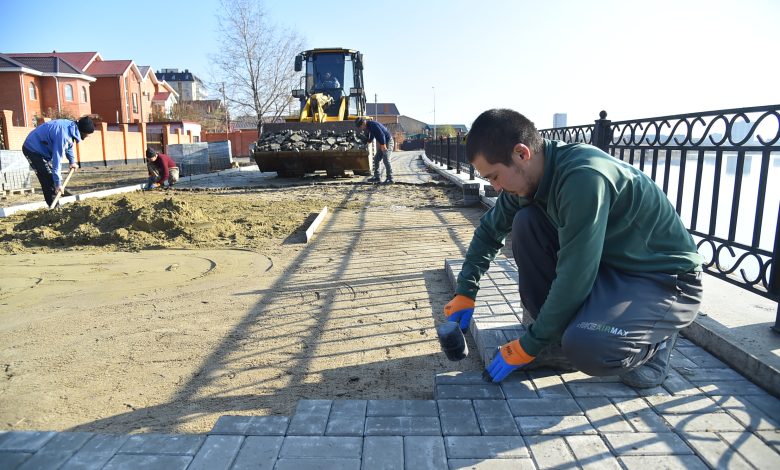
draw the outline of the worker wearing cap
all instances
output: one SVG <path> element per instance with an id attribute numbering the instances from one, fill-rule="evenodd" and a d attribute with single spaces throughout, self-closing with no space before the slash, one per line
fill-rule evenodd
<path id="1" fill-rule="evenodd" d="M 516 369 L 555 365 L 567 361 L 573 368 L 594 376 L 619 376 L 623 383 L 638 388 L 658 387 L 668 375 L 670 355 L 679 331 L 695 320 L 702 297 L 701 273 L 703 261 L 693 240 L 666 195 L 644 172 L 587 144 L 571 144 L 543 139 L 531 121 L 513 110 L 493 109 L 480 114 L 467 136 L 467 159 L 500 192 L 495 206 L 483 216 L 471 242 L 458 279 L 455 298 L 444 308 L 446 317 L 467 329 L 475 305 L 480 279 L 511 231 L 513 253 L 517 264 L 523 316 L 531 319 L 517 338 L 501 347 L 484 373 L 486 379 L 497 383 Z"/>
<path id="2" fill-rule="evenodd" d="M 94 132 L 94 124 L 91 118 L 85 116 L 76 121 L 65 119 L 57 119 L 46 122 L 36 127 L 27 137 L 23 145 L 22 150 L 36 174 L 42 190 L 46 203 L 50 206 L 58 193 L 63 191 L 60 173 L 63 155 L 68 159 L 70 169 L 76 170 L 78 167 L 73 150 L 74 144 L 80 142 Z"/>
<path id="3" fill-rule="evenodd" d="M 369 141 L 376 140 L 377 148 L 373 160 L 373 166 L 374 176 L 366 181 L 373 182 L 379 182 L 381 171 L 379 167 L 380 161 L 384 163 L 386 174 L 385 184 L 393 184 L 391 163 L 389 159 L 394 146 L 394 142 L 390 133 L 385 126 L 375 121 L 366 119 L 365 117 L 361 117 L 356 120 L 356 126 L 362 131 L 367 132 Z"/>
<path id="4" fill-rule="evenodd" d="M 172 187 L 179 179 L 179 169 L 175 161 L 165 154 L 160 154 L 150 148 L 146 150 L 147 166 L 149 177 L 147 185 L 145 189 L 151 189 L 161 187 L 167 180 L 168 187 Z"/>

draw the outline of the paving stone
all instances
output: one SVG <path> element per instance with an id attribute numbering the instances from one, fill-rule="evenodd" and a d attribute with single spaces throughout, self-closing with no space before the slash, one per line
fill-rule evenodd
<path id="1" fill-rule="evenodd" d="M 550 416 L 583 415 L 583 411 L 575 400 L 571 398 L 533 398 L 529 399 L 509 399 L 507 402 L 512 412 L 513 416 L 539 416 L 543 415 Z"/>
<path id="2" fill-rule="evenodd" d="M 727 367 L 726 364 L 721 361 L 714 356 L 698 346 L 692 347 L 684 347 L 676 346 L 675 351 L 680 353 L 693 362 L 700 368 L 723 368 Z"/>
<path id="3" fill-rule="evenodd" d="M 764 395 L 766 392 L 758 386 L 746 380 L 738 380 L 740 381 L 717 382 L 711 382 L 707 383 L 699 382 L 693 382 L 704 394 L 712 396 L 713 395 L 738 395 L 742 396 L 755 395 Z"/>
<path id="4" fill-rule="evenodd" d="M 692 415 L 674 414 L 661 415 L 677 433 L 687 432 L 708 431 L 712 432 L 729 431 L 736 431 L 741 432 L 745 430 L 744 426 L 742 425 L 729 415 L 724 412 L 719 413 L 693 414 Z"/>
<path id="5" fill-rule="evenodd" d="M 290 419 L 285 416 L 252 416 L 250 421 L 245 431 L 245 435 L 270 436 L 283 436 L 286 434 Z"/>
<path id="6" fill-rule="evenodd" d="M 686 369 L 693 369 L 699 366 L 675 349 L 672 353 L 670 359 L 670 363 L 672 368 L 677 369 L 685 368 Z M 678 343 L 677 347 L 680 347 L 679 340 L 678 336 Z"/>
<path id="7" fill-rule="evenodd" d="M 637 412 L 632 412 L 624 415 L 631 426 L 638 432 L 653 432 L 662 433 L 671 432 L 672 430 L 668 423 L 659 415 L 652 411 L 641 411 Z"/>
<path id="8" fill-rule="evenodd" d="M 275 464 L 284 439 L 282 436 L 247 436 L 233 464 L 231 470 L 273 470 Z"/>
<path id="9" fill-rule="evenodd" d="M 369 400 L 367 404 L 367 416 L 374 417 L 382 416 L 387 417 L 414 416 L 424 416 L 433 417 L 438 416 L 438 412 L 435 400 Z"/>
<path id="10" fill-rule="evenodd" d="M 242 445 L 245 438 L 243 436 L 231 435 L 209 435 L 206 439 L 189 466 L 187 470 L 204 470 L 229 469 L 233 461 L 237 455 Z"/>
<path id="11" fill-rule="evenodd" d="M 8 452 L 0 451 L 0 468 L 5 469 L 15 469 L 33 455 L 32 453 L 20 452 Z"/>
<path id="12" fill-rule="evenodd" d="M 572 371 L 570 372 L 562 372 L 560 375 L 561 379 L 566 383 L 617 383 L 621 381 L 618 376 L 591 376 L 580 371 Z"/>
<path id="13" fill-rule="evenodd" d="M 753 468 L 742 456 L 719 437 L 716 433 L 702 432 L 695 432 L 693 433 L 685 433 L 682 435 L 685 440 L 707 464 L 714 468 Z"/>
<path id="14" fill-rule="evenodd" d="M 483 435 L 515 435 L 519 433 L 511 411 L 505 400 L 474 400 L 473 403 L 479 425 Z"/>
<path id="15" fill-rule="evenodd" d="M 529 457 L 522 459 L 449 459 L 448 463 L 450 470 L 460 470 L 462 469 L 477 470 L 535 470 L 536 468 L 533 462 Z"/>
<path id="16" fill-rule="evenodd" d="M 481 385 L 485 383 L 480 372 L 473 371 L 471 372 L 466 372 L 454 371 L 452 372 L 440 373 L 436 374 L 434 384 L 437 385 Z"/>
<path id="17" fill-rule="evenodd" d="M 144 434 L 140 435 L 131 435 L 117 453 L 138 454 L 161 454 L 184 455 L 194 455 L 201 446 L 205 439 L 204 435 L 183 435 L 161 434 Z"/>
<path id="18" fill-rule="evenodd" d="M 250 416 L 238 416 L 224 415 L 219 417 L 209 434 L 237 434 L 244 435 L 251 421 L 252 417 Z"/>
<path id="19" fill-rule="evenodd" d="M 94 435 L 93 433 L 81 432 L 61 432 L 63 433 L 58 433 L 43 446 L 37 453 L 50 453 L 63 452 L 73 454 L 84 446 Z"/>
<path id="20" fill-rule="evenodd" d="M 663 455 L 661 456 L 622 456 L 618 458 L 628 470 L 645 470 L 654 469 L 677 470 L 706 470 L 710 468 L 698 457 L 694 455 Z"/>
<path id="21" fill-rule="evenodd" d="M 326 435 L 359 436 L 363 435 L 367 405 L 367 400 L 338 400 L 333 402 L 326 429 Z"/>
<path id="22" fill-rule="evenodd" d="M 35 452 L 42 448 L 46 443 L 57 434 L 53 432 L 21 431 L 12 431 L 0 434 L 0 451 Z"/>
<path id="23" fill-rule="evenodd" d="M 595 434 L 596 430 L 591 425 L 585 416 L 520 416 L 515 419 L 523 435 L 531 435 L 535 434 L 552 435 L 591 434 Z"/>
<path id="24" fill-rule="evenodd" d="M 451 459 L 475 459 L 518 458 L 526 458 L 530 457 L 528 450 L 521 436 L 446 436 L 445 441 L 447 456 Z"/>
<path id="25" fill-rule="evenodd" d="M 295 459 L 281 458 L 277 462 L 273 470 L 322 470 L 327 469 L 350 470 L 360 470 L 361 466 L 361 459 L 355 459 L 324 458 L 316 459 Z"/>
<path id="26" fill-rule="evenodd" d="M 567 386 L 573 396 L 578 397 L 633 397 L 638 395 L 636 390 L 622 383 L 568 383 Z"/>
<path id="27" fill-rule="evenodd" d="M 480 426 L 479 426 L 474 408 L 470 400 L 438 400 L 438 407 L 442 430 L 444 436 L 453 435 L 467 435 L 476 436 L 481 435 Z"/>
<path id="28" fill-rule="evenodd" d="M 772 431 L 756 431 L 754 434 L 758 436 L 765 442 L 779 453 L 780 453 L 780 430 L 776 430 Z"/>
<path id="29" fill-rule="evenodd" d="M 673 433 L 649 433 L 640 432 L 636 433 L 604 433 L 603 435 L 615 454 L 620 456 L 627 455 L 670 455 L 693 454 L 693 452 L 679 436 Z"/>
<path id="30" fill-rule="evenodd" d="M 362 460 L 362 470 L 404 470 L 404 439 L 400 436 L 370 436 L 364 438 Z"/>
<path id="31" fill-rule="evenodd" d="M 279 454 L 279 458 L 340 458 L 351 459 L 355 458 L 359 459 L 362 451 L 362 438 L 356 437 L 305 436 L 287 436 L 284 440 Z"/>
<path id="32" fill-rule="evenodd" d="M 406 467 L 410 469 L 431 470 L 438 470 L 447 467 L 447 456 L 445 450 L 444 441 L 441 436 L 406 436 L 404 439 L 404 463 Z"/>
<path id="33" fill-rule="evenodd" d="M 328 418 L 332 404 L 332 400 L 299 400 L 296 410 L 290 421 L 287 431 L 287 435 L 308 436 L 320 436 L 325 434 Z"/>
<path id="34" fill-rule="evenodd" d="M 570 450 L 568 445 L 563 436 L 551 436 L 535 435 L 525 437 L 527 442 L 532 456 L 538 467 L 543 469 L 550 468 L 562 469 L 575 467 L 572 463 L 576 460 Z"/>
<path id="35" fill-rule="evenodd" d="M 598 429 L 599 432 L 632 432 L 633 429 L 623 416 L 619 409 L 606 397 L 591 397 L 589 398 L 578 398 L 576 401 L 584 411 L 586 416 L 594 428 Z"/>
<path id="36" fill-rule="evenodd" d="M 770 416 L 780 419 L 780 399 L 774 397 L 767 394 L 763 394 L 765 395 L 747 396 L 746 399 L 758 407 Z"/>
<path id="37" fill-rule="evenodd" d="M 575 456 L 577 463 L 584 469 L 591 469 L 595 470 L 608 469 L 622 469 L 616 458 L 612 455 L 607 446 L 600 436 L 580 435 L 575 436 L 566 436 L 565 439 Z"/>
<path id="38" fill-rule="evenodd" d="M 519 370 L 501 382 L 500 387 L 506 399 L 537 399 L 539 396 L 536 391 L 530 378 Z"/>
<path id="39" fill-rule="evenodd" d="M 103 467 L 123 445 L 129 437 L 128 435 L 96 434 L 67 461 L 61 470 L 90 469 L 98 469 Z"/>
<path id="40" fill-rule="evenodd" d="M 733 381 L 746 381 L 745 377 L 741 375 L 737 372 L 727 367 L 715 368 L 708 368 L 699 367 L 691 369 L 682 369 L 677 371 L 693 383 L 700 382 Z"/>
<path id="41" fill-rule="evenodd" d="M 503 393 L 499 385 L 484 382 L 479 385 L 436 385 L 436 398 L 440 400 L 443 399 L 504 399 Z"/>
<path id="42" fill-rule="evenodd" d="M 658 396 L 645 397 L 645 400 L 653 406 L 659 413 L 666 414 L 682 414 L 711 413 L 720 411 L 720 409 L 712 399 L 704 396 L 674 396 L 670 397 Z"/>
<path id="43" fill-rule="evenodd" d="M 398 435 L 402 436 L 413 435 L 442 435 L 439 417 L 417 416 L 400 416 L 392 417 L 378 416 L 376 417 L 366 417 L 365 436 L 390 435 Z"/>
<path id="44" fill-rule="evenodd" d="M 748 397 L 724 396 L 713 396 L 712 399 L 723 409 L 749 430 L 753 431 L 760 430 L 773 430 L 780 429 L 780 415 L 777 420 L 769 416 L 762 410 L 749 401 Z"/>
<path id="45" fill-rule="evenodd" d="M 701 394 L 701 391 L 693 384 L 685 378 L 678 372 L 674 370 L 670 370 L 669 374 L 663 384 L 663 388 L 669 391 L 673 395 L 680 395 L 684 396 L 689 395 L 696 395 Z"/>
<path id="46" fill-rule="evenodd" d="M 724 440 L 741 455 L 747 458 L 751 464 L 757 468 L 778 468 L 780 465 L 780 453 L 765 443 L 757 436 L 749 432 L 719 432 L 721 438 Z"/>
<path id="47" fill-rule="evenodd" d="M 151 470 L 167 470 L 186 469 L 192 460 L 192 456 L 176 455 L 171 455 L 129 454 L 117 454 L 105 465 L 104 470 L 134 470 L 138 469 Z"/>
<path id="48" fill-rule="evenodd" d="M 567 388 L 559 376 L 549 373 L 551 375 L 540 375 L 544 371 L 531 371 L 529 374 L 539 396 L 543 398 L 552 398 L 557 397 L 572 398 L 572 394 Z"/>
<path id="49" fill-rule="evenodd" d="M 655 387 L 643 389 L 635 389 L 635 390 L 639 396 L 673 396 L 670 392 L 661 386 L 657 386 L 659 387 Z"/>

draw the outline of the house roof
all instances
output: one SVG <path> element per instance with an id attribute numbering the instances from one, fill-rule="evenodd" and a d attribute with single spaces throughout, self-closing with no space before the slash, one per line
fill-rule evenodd
<path id="1" fill-rule="evenodd" d="M 149 66 L 138 66 L 138 69 L 143 79 L 144 79 L 151 69 L 151 67 Z"/>
<path id="2" fill-rule="evenodd" d="M 158 80 L 164 80 L 169 82 L 184 81 L 194 81 L 199 80 L 192 73 L 185 69 L 185 72 L 154 72 Z"/>
<path id="3" fill-rule="evenodd" d="M 395 116 L 400 115 L 400 113 L 397 107 L 394 103 L 367 103 L 366 110 L 366 114 L 371 115 L 391 115 Z"/>
<path id="4" fill-rule="evenodd" d="M 6 55 L 16 58 L 17 56 L 22 57 L 58 57 L 67 61 L 73 66 L 77 68 L 81 73 L 95 60 L 103 60 L 97 52 L 61 52 L 53 51 L 51 52 L 15 52 Z"/>
<path id="5" fill-rule="evenodd" d="M 6 69 L 3 71 L 11 71 L 43 76 L 76 77 L 88 81 L 95 81 L 95 78 L 87 75 L 81 70 L 74 66 L 64 59 L 53 55 L 45 56 L 40 55 L 24 56 L 20 54 L 14 54 L 13 58 L 9 55 L 4 55 L 0 54 L 0 69 Z"/>
<path id="6" fill-rule="evenodd" d="M 10 57 L 6 55 L 0 54 L 0 68 L 12 68 L 16 69 L 24 67 L 24 65 L 16 61 Z"/>
<path id="7" fill-rule="evenodd" d="M 152 101 L 165 101 L 171 96 L 171 92 L 158 92 L 154 94 Z"/>
<path id="8" fill-rule="evenodd" d="M 125 73 L 133 64 L 133 60 L 107 60 L 105 61 L 97 61 L 92 63 L 89 67 L 87 71 L 90 75 L 97 77 L 104 76 L 120 76 L 125 74 Z"/>

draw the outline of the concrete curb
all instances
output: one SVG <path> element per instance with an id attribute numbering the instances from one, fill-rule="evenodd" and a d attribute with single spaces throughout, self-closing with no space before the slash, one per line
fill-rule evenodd
<path id="1" fill-rule="evenodd" d="M 465 183 L 476 183 L 480 185 L 479 193 L 480 193 L 480 201 L 488 207 L 493 207 L 497 198 L 493 197 L 486 197 L 484 187 L 490 184 L 485 181 L 476 177 L 474 180 L 470 180 L 468 174 L 459 174 L 454 170 L 447 170 L 445 165 L 441 165 L 436 163 L 431 160 L 424 153 L 420 155 L 425 165 L 454 184 L 462 188 Z"/>
<path id="2" fill-rule="evenodd" d="M 313 236 L 315 232 L 319 227 L 324 220 L 328 213 L 328 209 L 325 205 L 318 215 L 306 231 L 305 233 L 306 237 L 306 243 L 309 243 Z"/>

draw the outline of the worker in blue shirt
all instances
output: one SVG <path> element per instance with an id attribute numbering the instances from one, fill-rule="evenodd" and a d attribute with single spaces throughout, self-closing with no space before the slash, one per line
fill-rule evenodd
<path id="1" fill-rule="evenodd" d="M 51 205 L 57 194 L 62 191 L 62 180 L 60 174 L 60 167 L 63 155 L 68 159 L 70 168 L 76 170 L 78 166 L 73 151 L 74 143 L 80 142 L 90 134 L 94 132 L 94 124 L 91 118 L 83 117 L 76 121 L 65 119 L 58 119 L 46 122 L 33 130 L 26 138 L 22 150 L 35 172 L 41 186 L 47 205 Z"/>
<path id="2" fill-rule="evenodd" d="M 380 182 L 380 172 L 379 163 L 383 160 L 386 171 L 386 177 L 385 184 L 393 184 L 392 171 L 389 159 L 394 146 L 394 142 L 390 133 L 386 127 L 375 121 L 366 119 L 365 117 L 359 117 L 356 121 L 356 125 L 360 130 L 368 133 L 369 142 L 376 139 L 377 147 L 373 160 L 373 166 L 374 176 L 366 181 L 371 182 Z"/>

